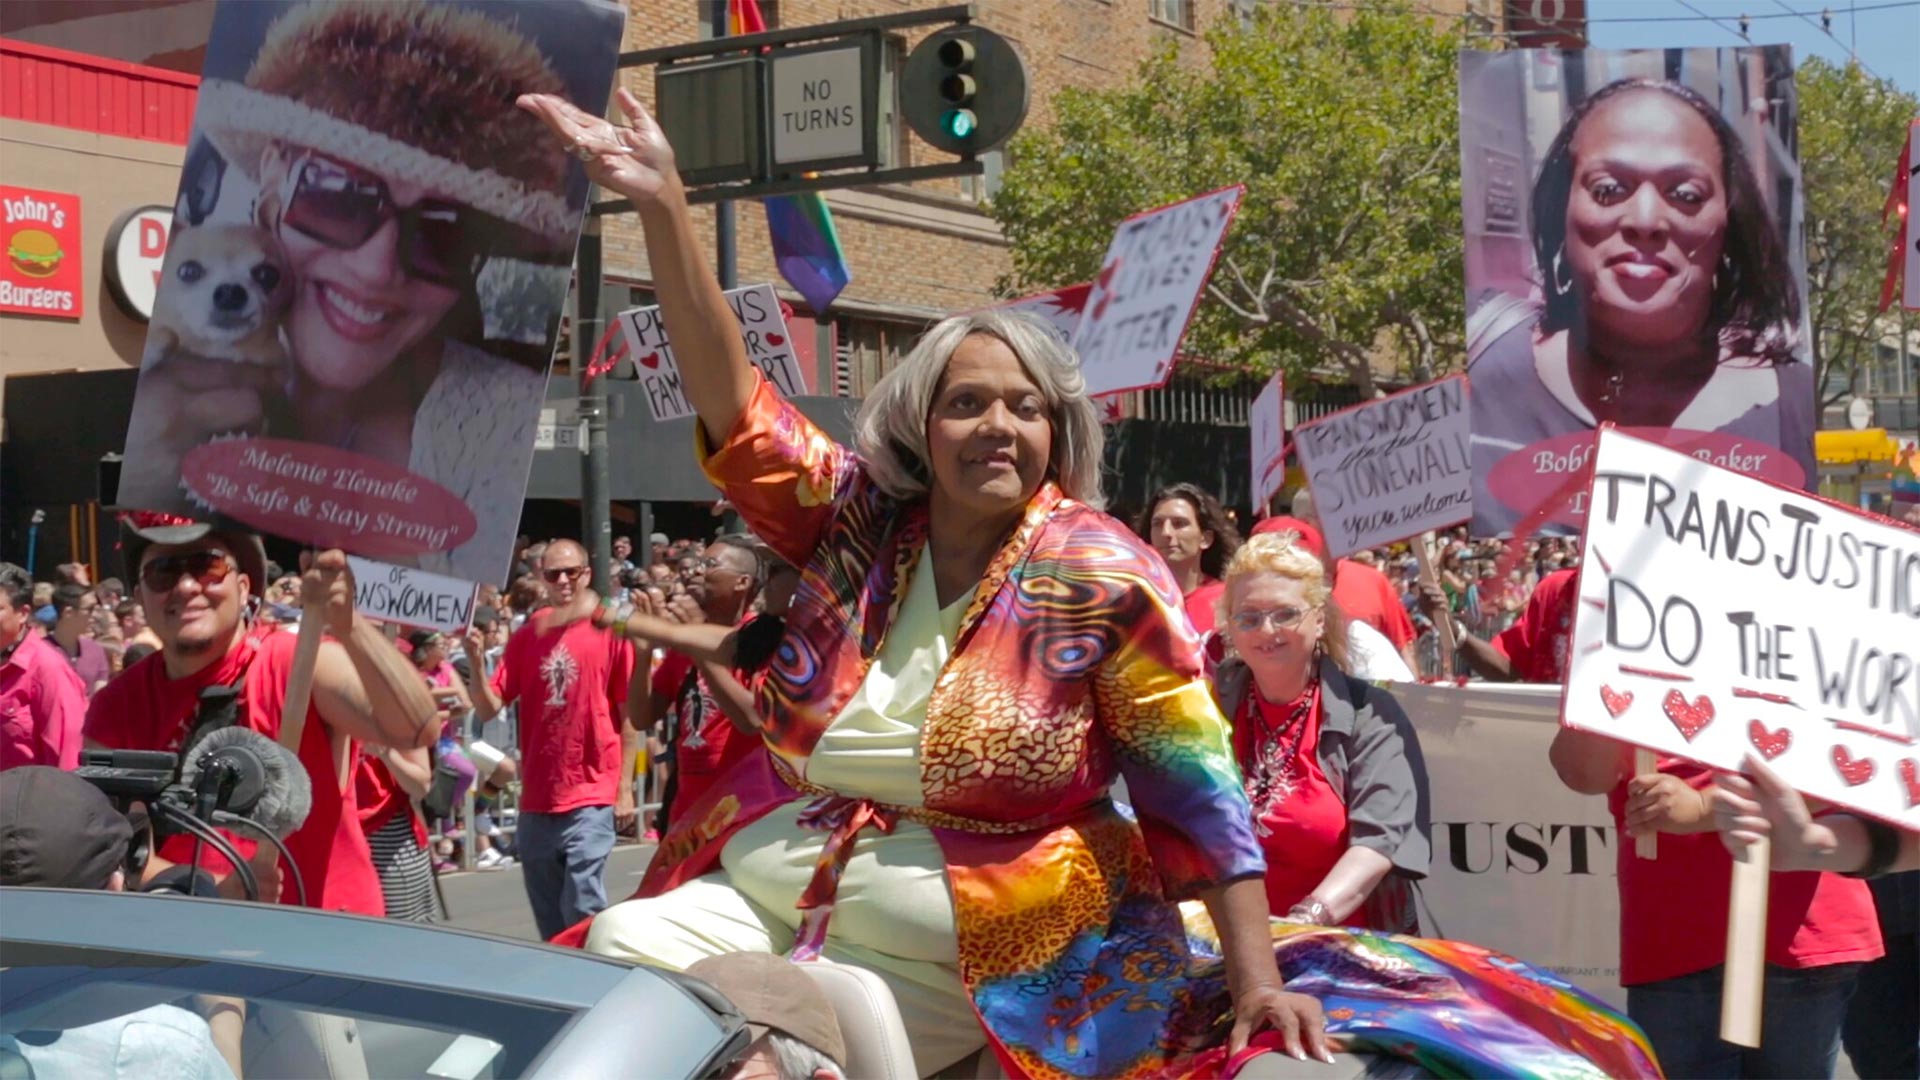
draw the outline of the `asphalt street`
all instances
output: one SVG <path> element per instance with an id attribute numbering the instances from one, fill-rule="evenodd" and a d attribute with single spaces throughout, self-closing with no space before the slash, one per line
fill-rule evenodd
<path id="1" fill-rule="evenodd" d="M 538 940 L 524 890 L 521 868 L 517 865 L 501 870 L 444 873 L 439 877 L 451 918 L 452 926 L 526 940 Z M 606 892 L 610 903 L 626 899 L 636 888 L 654 849 L 652 845 L 624 844 L 616 847 L 608 862 Z"/>

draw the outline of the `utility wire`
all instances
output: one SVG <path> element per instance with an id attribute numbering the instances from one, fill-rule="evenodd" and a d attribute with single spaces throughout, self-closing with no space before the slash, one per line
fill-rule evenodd
<path id="1" fill-rule="evenodd" d="M 1366 3 L 1349 0 L 1268 0 L 1289 4 L 1294 7 L 1343 11 L 1383 11 L 1410 10 L 1419 14 L 1459 18 L 1472 13 L 1455 10 L 1444 10 L 1421 4 Z M 1588 25 L 1604 24 L 1713 22 L 1726 27 L 1722 19 L 1701 11 L 1685 0 L 1680 0 L 1694 15 L 1663 15 L 1592 17 L 1583 20 Z M 1884 0 L 1884 2 L 1850 8 L 1850 14 L 1920 7 L 1920 0 Z M 1805 18 L 1822 12 L 1786 9 L 1780 12 L 1764 12 L 1743 16 L 1750 20 Z"/>
<path id="2" fill-rule="evenodd" d="M 1743 41 L 1751 45 L 1751 40 L 1746 31 L 1731 26 L 1719 18 L 1709 15 L 1693 5 L 1689 0 L 1677 0 L 1681 5 L 1705 18 L 1738 37 Z"/>
<path id="3" fill-rule="evenodd" d="M 1850 61 L 1858 65 L 1876 80 L 1881 80 L 1879 74 L 1863 61 L 1853 49 L 1848 47 Z M 1811 26 L 1820 31 L 1837 44 L 1841 44 L 1830 28 L 1822 23 L 1816 23 L 1810 18 L 1801 13 L 1800 17 Z M 1782 0 L 1773 1 L 1784 10 L 1790 10 Z"/>

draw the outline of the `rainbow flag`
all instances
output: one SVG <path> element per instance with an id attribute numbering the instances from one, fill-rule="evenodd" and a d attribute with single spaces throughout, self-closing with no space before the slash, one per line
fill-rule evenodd
<path id="1" fill-rule="evenodd" d="M 823 314 L 852 278 L 828 206 L 820 192 L 797 195 L 772 197 L 762 200 L 777 267 L 781 275 L 804 299 L 815 314 Z M 755 0 L 728 0 L 729 35 L 761 32 L 768 28 Z"/>

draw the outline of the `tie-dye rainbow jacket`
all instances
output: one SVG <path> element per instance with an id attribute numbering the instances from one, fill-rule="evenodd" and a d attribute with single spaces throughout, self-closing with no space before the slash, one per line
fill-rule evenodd
<path id="1" fill-rule="evenodd" d="M 1013 1075 L 1119 1076 L 1165 1070 L 1171 1058 L 1219 1041 L 1226 999 L 1219 975 L 1187 981 L 1188 944 L 1174 900 L 1265 870 L 1223 720 L 1202 677 L 1200 642 L 1181 615 L 1180 594 L 1164 564 L 1118 521 L 1062 494 L 1051 482 L 1038 492 L 973 595 L 949 661 L 929 699 L 921 749 L 924 807 L 933 814 L 992 824 L 1040 822 L 1033 830 L 1006 835 L 932 826 L 948 862 L 962 976 L 998 1053 Z M 804 778 L 808 753 L 863 680 L 903 600 L 928 532 L 925 501 L 903 502 L 881 492 L 852 453 L 826 436 L 762 382 L 734 430 L 704 459 L 704 468 L 759 536 L 803 572 L 782 640 L 759 691 L 768 747 Z M 797 795 L 763 774 L 681 817 L 641 887 L 649 895 L 710 871 L 731 832 Z M 1115 809 L 1106 792 L 1124 774 L 1137 826 Z"/>

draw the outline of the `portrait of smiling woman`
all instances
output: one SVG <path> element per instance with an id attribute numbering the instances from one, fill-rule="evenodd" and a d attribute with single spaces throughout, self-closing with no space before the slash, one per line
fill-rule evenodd
<path id="1" fill-rule="evenodd" d="M 446 4 L 353 0 L 344 3 L 238 4 L 215 27 L 170 259 L 167 303 L 182 308 L 184 274 L 217 275 L 223 265 L 204 255 L 189 268 L 187 250 L 206 251 L 214 235 L 255 254 L 254 279 L 272 299 L 271 348 L 254 364 L 237 364 L 194 348 L 148 349 L 131 426 L 122 492 L 131 504 L 185 512 L 184 497 L 245 517 L 246 507 L 220 505 L 221 492 L 183 489 L 186 455 L 214 439 L 251 435 L 293 441 L 299 462 L 364 467 L 434 486 L 453 500 L 414 500 L 427 537 L 459 534 L 459 524 L 420 507 L 463 504 L 475 520 L 472 533 L 405 553 L 370 550 L 352 536 L 302 534 L 303 521 L 254 522 L 273 531 L 473 580 L 500 581 L 507 569 L 577 223 L 586 192 L 584 173 L 513 102 L 520 93 L 602 94 L 612 72 L 612 52 L 582 32 L 617 36 L 620 12 L 612 4 Z M 394 509 L 347 496 L 339 501 L 360 512 Z"/>
<path id="2" fill-rule="evenodd" d="M 1476 535 L 1508 532 L 1564 480 L 1586 439 L 1572 438 L 1608 422 L 1633 429 L 1744 472 L 1800 487 L 1813 479 L 1814 380 L 1801 335 L 1802 287 L 1785 226 L 1798 204 L 1791 135 L 1791 82 L 1783 99 L 1769 93 L 1765 50 L 1690 50 L 1666 54 L 1554 53 L 1567 80 L 1590 75 L 1599 88 L 1571 103 L 1551 142 L 1541 151 L 1524 212 L 1508 215 L 1505 242 L 1490 192 L 1471 192 L 1473 167 L 1463 187 L 1469 201 L 1469 374 L 1477 407 L 1473 419 Z M 1463 67 L 1463 116 L 1488 101 L 1496 63 L 1527 64 L 1527 53 Z M 1486 158 L 1501 153 L 1485 125 L 1463 124 L 1463 144 Z M 1501 276 L 1502 250 L 1527 273 Z"/>

